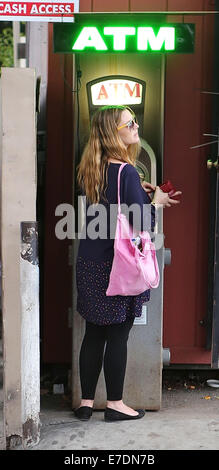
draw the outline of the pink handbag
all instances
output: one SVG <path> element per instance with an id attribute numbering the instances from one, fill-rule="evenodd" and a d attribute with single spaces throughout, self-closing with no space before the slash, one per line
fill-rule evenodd
<path id="1" fill-rule="evenodd" d="M 146 230 L 138 233 L 141 239 L 142 251 L 133 243 L 132 239 L 136 237 L 136 234 L 133 228 L 129 223 L 125 215 L 121 213 L 120 198 L 120 175 L 122 170 L 126 163 L 120 165 L 118 176 L 118 206 L 117 223 L 114 244 L 114 257 L 108 287 L 106 291 L 106 296 L 116 296 L 114 295 L 131 296 L 138 295 L 144 292 L 145 290 L 158 287 L 160 279 L 159 269 L 156 254 L 155 245 L 151 241 L 150 235 Z"/>

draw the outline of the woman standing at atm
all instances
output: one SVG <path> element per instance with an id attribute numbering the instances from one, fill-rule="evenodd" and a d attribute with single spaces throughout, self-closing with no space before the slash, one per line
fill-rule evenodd
<path id="1" fill-rule="evenodd" d="M 116 226 L 116 215 L 113 223 L 110 214 L 110 205 L 117 204 L 117 187 L 118 171 L 121 163 L 127 162 L 121 173 L 120 186 L 121 204 L 125 204 L 129 207 L 133 204 L 138 204 L 141 215 L 137 230 L 149 230 L 154 227 L 155 205 L 161 203 L 164 207 L 177 203 L 175 199 L 170 199 L 167 193 L 163 193 L 159 187 L 155 188 L 148 183 L 143 188 L 137 171 L 134 167 L 139 147 L 138 125 L 133 111 L 125 106 L 108 106 L 98 110 L 92 120 L 90 136 L 79 166 L 78 177 L 78 182 L 87 201 L 87 209 L 94 204 L 102 204 L 107 212 L 107 238 L 91 238 L 86 232 L 86 237 L 80 240 L 76 266 L 76 278 L 78 295 L 77 300 L 77 310 L 86 322 L 86 329 L 80 352 L 79 363 L 81 387 L 82 392 L 80 405 L 75 411 L 75 416 L 82 420 L 87 420 L 91 417 L 96 387 L 100 372 L 103 364 L 107 395 L 107 402 L 104 416 L 106 421 L 130 420 L 142 418 L 146 412 L 142 410 L 134 410 L 123 402 L 123 387 L 125 375 L 127 358 L 127 340 L 135 318 L 141 316 L 142 305 L 150 299 L 150 290 L 136 296 L 106 296 L 114 252 L 114 238 Z M 146 218 L 146 227 L 142 209 L 144 204 L 150 204 L 150 217 Z M 94 214 L 88 216 L 86 210 L 85 230 L 96 216 L 95 209 Z M 153 202 L 146 192 L 154 190 Z M 133 226 L 133 216 L 130 212 L 129 221 Z"/>

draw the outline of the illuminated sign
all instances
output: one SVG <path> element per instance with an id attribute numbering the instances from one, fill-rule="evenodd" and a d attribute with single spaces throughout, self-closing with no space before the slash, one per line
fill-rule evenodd
<path id="1" fill-rule="evenodd" d="M 134 105 L 142 103 L 142 85 L 141 83 L 125 79 L 119 79 L 109 79 L 95 83 L 91 87 L 91 97 L 92 105 L 96 106 L 109 105 Z"/>
<path id="2" fill-rule="evenodd" d="M 194 51 L 195 24 L 179 23 L 171 24 L 164 21 L 156 24 L 151 22 L 148 15 L 144 14 L 139 15 L 109 14 L 75 15 L 75 24 L 58 24 L 54 25 L 54 51 L 62 53 L 127 53 L 131 52 L 140 53 L 189 53 Z"/>
<path id="3" fill-rule="evenodd" d="M 43 22 L 66 22 L 70 23 L 74 22 L 74 13 L 79 11 L 79 0 L 53 0 L 51 1 L 47 0 L 43 1 L 41 0 L 17 1 L 9 0 L 7 1 L 0 2 L 0 21 L 38 21 Z"/>
<path id="4" fill-rule="evenodd" d="M 159 51 L 164 47 L 164 51 L 171 51 L 175 50 L 175 27 L 160 27 L 156 33 L 153 27 L 141 27 L 137 28 L 133 27 L 104 27 L 102 32 L 99 31 L 97 27 L 84 27 L 80 32 L 75 42 L 73 43 L 72 50 L 76 52 L 93 49 L 96 51 L 108 51 L 110 46 L 106 44 L 105 36 L 111 36 L 113 37 L 111 48 L 114 51 L 125 51 L 127 48 L 127 36 L 134 36 L 136 40 L 136 51 L 145 51 L 149 50 L 155 51 Z"/>

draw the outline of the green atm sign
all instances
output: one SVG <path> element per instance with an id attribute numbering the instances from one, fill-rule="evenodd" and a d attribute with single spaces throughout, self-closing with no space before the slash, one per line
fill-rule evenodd
<path id="1" fill-rule="evenodd" d="M 54 52 L 65 53 L 148 53 L 190 53 L 194 51 L 194 46 L 195 28 L 194 24 L 179 23 L 173 24 L 163 22 L 155 23 L 148 20 L 148 16 L 143 14 L 138 16 L 132 15 L 127 16 L 121 15 L 81 15 L 75 15 L 75 23 L 60 23 L 54 24 Z"/>
<path id="2" fill-rule="evenodd" d="M 120 26 L 122 27 L 114 26 L 104 27 L 102 31 L 95 27 L 84 26 L 81 30 L 72 47 L 72 50 L 76 52 L 81 52 L 87 50 L 91 50 L 91 48 L 96 51 L 113 51 L 127 51 L 128 48 L 127 43 L 127 38 L 131 36 L 135 38 L 136 51 L 145 51 L 149 50 L 156 51 L 160 51 L 164 45 L 165 50 L 175 50 L 175 27 L 160 27 L 156 33 L 153 27 L 138 27 L 140 28 Z M 106 36 L 111 36 L 112 39 L 111 44 L 107 43 Z"/>

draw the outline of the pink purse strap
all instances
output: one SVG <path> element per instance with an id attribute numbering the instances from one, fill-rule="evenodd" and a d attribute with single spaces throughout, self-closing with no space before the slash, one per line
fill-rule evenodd
<path id="1" fill-rule="evenodd" d="M 118 176 L 118 211 L 119 215 L 121 213 L 120 198 L 120 178 L 121 172 L 125 165 L 127 165 L 127 163 L 122 163 L 124 164 L 121 164 L 119 169 Z"/>

